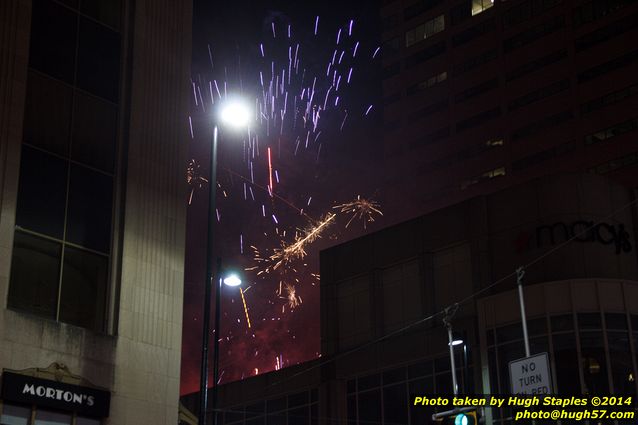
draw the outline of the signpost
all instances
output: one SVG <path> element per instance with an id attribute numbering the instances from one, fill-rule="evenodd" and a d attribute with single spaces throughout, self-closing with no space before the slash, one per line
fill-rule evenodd
<path id="1" fill-rule="evenodd" d="M 541 353 L 536 355 L 512 361 L 509 363 L 509 367 L 511 384 L 511 393 L 516 394 L 535 395 L 552 394 L 551 376 L 549 366 L 548 353 Z"/>

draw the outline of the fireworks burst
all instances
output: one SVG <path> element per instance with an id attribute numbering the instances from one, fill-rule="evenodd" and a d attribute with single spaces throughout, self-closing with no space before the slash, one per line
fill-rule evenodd
<path id="1" fill-rule="evenodd" d="M 313 242 L 318 238 L 321 237 L 321 233 L 325 230 L 336 216 L 334 213 L 328 213 L 325 219 L 309 229 L 302 235 L 297 235 L 295 242 L 293 244 L 289 245 L 282 244 L 282 248 L 277 249 L 274 254 L 269 257 L 274 263 L 273 270 L 275 270 L 281 266 L 297 259 L 303 259 L 307 254 L 306 250 L 307 246 Z"/>
<path id="2" fill-rule="evenodd" d="M 273 22 L 266 38 L 257 44 L 256 71 L 253 75 L 243 75 L 241 68 L 231 73 L 216 64 L 211 70 L 219 79 L 198 77 L 192 80 L 194 105 L 205 114 L 239 87 L 245 93 L 255 89 L 253 98 L 254 118 L 249 131 L 240 136 L 243 140 L 241 157 L 236 150 L 232 156 L 237 162 L 223 161 L 216 182 L 211 182 L 200 174 L 200 166 L 194 159 L 189 162 L 186 177 L 190 190 L 188 205 L 192 203 L 195 191 L 202 188 L 205 183 L 217 184 L 223 197 L 216 212 L 222 234 L 237 231 L 229 240 L 238 241 L 238 252 L 246 261 L 250 261 L 248 252 L 252 251 L 252 264 L 243 264 L 248 278 L 262 281 L 247 301 L 246 290 L 240 290 L 241 300 L 236 310 L 238 324 L 242 306 L 247 326 L 243 338 L 253 337 L 265 328 L 259 324 L 282 320 L 272 308 L 283 303 L 281 314 L 301 307 L 303 300 L 298 294 L 299 284 L 315 285 L 320 278 L 304 261 L 317 239 L 325 237 L 338 216 L 353 214 L 346 227 L 356 218 L 363 220 L 363 229 L 381 212 L 376 202 L 358 197 L 354 202 L 337 206 L 331 213 L 329 206 L 313 200 L 314 190 L 326 190 L 319 182 L 320 173 L 307 173 L 309 165 L 316 168 L 326 160 L 331 146 L 339 140 L 339 135 L 353 120 L 368 119 L 377 111 L 368 100 L 350 96 L 354 84 L 359 75 L 358 65 L 375 59 L 381 49 L 356 40 L 354 20 L 349 20 L 334 34 L 328 34 L 334 44 L 327 50 L 305 48 L 301 31 L 292 31 L 291 26 L 280 28 Z M 266 371 L 272 368 L 272 358 L 255 349 L 253 363 L 241 375 Z M 307 27 L 314 47 L 322 27 L 317 16 Z M 275 368 L 283 368 L 284 360 L 282 355 L 276 358 Z M 193 126 L 198 122 L 189 118 L 191 137 L 195 139 Z M 312 291 L 306 291 L 306 304 L 313 300 Z M 312 52 L 309 62 L 304 60 L 304 52 Z M 242 216 L 241 220 L 223 220 L 234 216 Z M 307 198 L 300 209 L 294 204 Z M 309 193 L 296 193 L 301 187 Z M 211 47 L 208 52 L 213 67 Z M 232 212 L 221 213 L 228 207 Z"/>
<path id="3" fill-rule="evenodd" d="M 358 195 L 356 200 L 332 207 L 335 209 L 339 209 L 340 213 L 353 214 L 345 226 L 347 228 L 354 219 L 362 219 L 364 229 L 367 229 L 367 224 L 375 221 L 374 216 L 376 214 L 383 216 L 383 214 L 379 208 L 379 204 L 373 200 L 363 199 Z"/>
<path id="4" fill-rule="evenodd" d="M 208 183 L 208 179 L 207 179 L 200 175 L 200 166 L 195 159 L 191 159 L 188 165 L 186 175 L 186 183 L 191 187 L 188 204 L 191 205 L 195 189 L 201 189 L 204 183 Z"/>
<path id="5" fill-rule="evenodd" d="M 288 284 L 286 284 L 284 288 L 285 288 L 288 305 L 291 310 L 299 306 L 303 301 L 300 296 L 298 296 L 296 292 L 296 288 L 292 285 Z"/>

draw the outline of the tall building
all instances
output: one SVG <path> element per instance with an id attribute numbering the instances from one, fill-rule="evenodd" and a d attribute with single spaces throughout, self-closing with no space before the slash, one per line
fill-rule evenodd
<path id="1" fill-rule="evenodd" d="M 400 218 L 403 201 L 415 206 L 405 211 L 427 211 L 539 177 L 560 172 L 588 172 L 606 175 L 630 187 L 638 186 L 636 138 L 638 101 L 638 53 L 634 41 L 638 36 L 638 2 L 626 0 L 454 0 L 384 0 L 381 11 L 383 23 L 383 49 L 384 145 L 388 165 L 385 173 L 391 194 L 384 204 L 390 217 L 394 208 Z"/>
<path id="2" fill-rule="evenodd" d="M 185 220 L 185 187 L 184 183 L 191 48 L 191 3 L 166 0 L 8 0 L 0 2 L 0 365 L 1 372 L 0 424 L 129 425 L 133 424 L 177 424 L 182 321 Z"/>
<path id="3" fill-rule="evenodd" d="M 531 355 L 547 358 L 548 372 L 526 389 L 542 388 L 548 393 L 565 396 L 598 395 L 637 396 L 638 388 L 638 259 L 636 252 L 637 208 L 635 192 L 604 177 L 588 174 L 571 174 L 538 179 L 487 195 L 479 196 L 384 229 L 321 252 L 321 357 L 303 364 L 220 386 L 219 409 L 223 425 L 328 425 L 337 423 L 351 425 L 442 424 L 432 419 L 432 413 L 450 410 L 450 406 L 414 406 L 414 396 L 449 396 L 453 391 L 452 370 L 456 371 L 460 395 L 517 394 L 512 386 L 529 376 L 510 368 L 510 363 L 525 358 L 516 269 L 523 266 L 522 278 Z M 531 422 L 515 420 L 514 409 L 508 405 L 479 410 L 485 425 L 511 425 Z M 446 310 L 451 316 L 455 360 L 453 370 L 444 320 Z M 635 417 L 617 421 L 622 425 L 636 424 L 638 404 L 626 408 Z M 196 405 L 198 394 L 183 398 L 188 407 Z"/>

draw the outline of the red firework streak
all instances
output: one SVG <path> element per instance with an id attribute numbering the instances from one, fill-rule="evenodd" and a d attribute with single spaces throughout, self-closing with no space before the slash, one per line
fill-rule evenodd
<path id="1" fill-rule="evenodd" d="M 268 154 L 268 158 L 269 176 L 269 180 L 270 194 L 272 198 L 274 190 L 273 183 L 272 163 L 271 161 L 271 149 L 269 146 L 267 150 Z"/>

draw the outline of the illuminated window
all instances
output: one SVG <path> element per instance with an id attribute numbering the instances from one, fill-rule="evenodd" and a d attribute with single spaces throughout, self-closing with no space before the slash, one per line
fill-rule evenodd
<path id="1" fill-rule="evenodd" d="M 492 179 L 497 177 L 506 176 L 506 170 L 504 166 L 503 167 L 499 167 L 489 171 L 485 172 L 480 175 L 474 177 L 462 182 L 461 187 L 462 190 L 468 187 L 484 181 Z"/>
<path id="2" fill-rule="evenodd" d="M 434 75 L 416 84 L 408 87 L 407 92 L 409 95 L 418 93 L 438 84 L 446 80 L 447 80 L 447 72 L 445 71 Z"/>
<path id="3" fill-rule="evenodd" d="M 440 15 L 440 16 L 421 24 L 414 28 L 406 32 L 406 47 L 409 47 L 432 36 L 437 33 L 443 31 L 445 27 L 444 19 L 444 15 Z"/>
<path id="4" fill-rule="evenodd" d="M 490 8 L 494 5 L 494 0 L 472 0 L 472 16 L 474 16 Z"/>
<path id="5" fill-rule="evenodd" d="M 598 131 L 595 133 L 585 136 L 585 144 L 589 145 L 607 140 L 631 131 L 638 129 L 638 119 L 632 119 L 609 127 Z"/>

